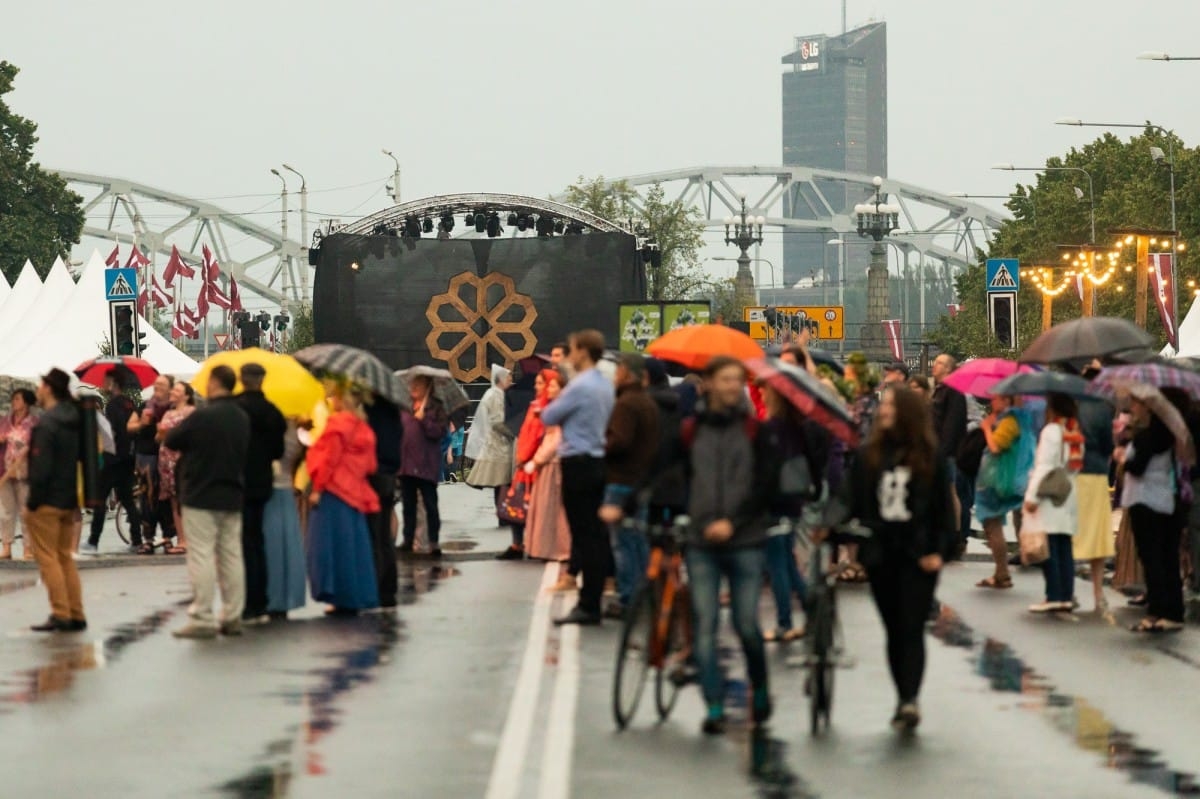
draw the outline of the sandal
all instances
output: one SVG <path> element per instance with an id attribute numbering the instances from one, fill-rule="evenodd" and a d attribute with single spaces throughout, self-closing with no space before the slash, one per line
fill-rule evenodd
<path id="1" fill-rule="evenodd" d="M 1010 589 L 1014 586 L 1011 576 L 999 577 L 993 576 L 984 579 L 976 583 L 976 587 L 980 588 L 1001 590 L 1006 589 Z"/>
<path id="2" fill-rule="evenodd" d="M 1160 632 L 1163 630 L 1158 626 L 1161 620 L 1147 617 L 1130 627 L 1130 632 L 1141 633 L 1151 633 Z"/>
<path id="3" fill-rule="evenodd" d="M 156 550 L 155 544 L 149 542 L 145 542 L 138 547 L 137 554 L 140 555 L 153 555 Z"/>
<path id="4" fill-rule="evenodd" d="M 165 554 L 172 555 L 187 555 L 187 546 L 168 546 L 164 551 Z"/>
<path id="5" fill-rule="evenodd" d="M 1158 633 L 1176 633 L 1182 631 L 1184 626 L 1183 623 L 1166 619 L 1160 619 L 1153 625 L 1153 632 Z"/>

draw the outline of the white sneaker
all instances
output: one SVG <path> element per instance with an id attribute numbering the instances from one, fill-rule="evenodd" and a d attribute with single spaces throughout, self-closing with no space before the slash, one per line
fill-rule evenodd
<path id="1" fill-rule="evenodd" d="M 1064 609 L 1064 605 L 1068 610 L 1070 607 L 1070 603 L 1065 603 L 1046 601 L 1029 606 L 1028 610 L 1032 613 L 1045 613 L 1056 612 Z"/>
<path id="2" fill-rule="evenodd" d="M 97 556 L 99 553 L 98 546 L 85 541 L 80 544 L 79 551 L 79 555 L 90 556 Z"/>

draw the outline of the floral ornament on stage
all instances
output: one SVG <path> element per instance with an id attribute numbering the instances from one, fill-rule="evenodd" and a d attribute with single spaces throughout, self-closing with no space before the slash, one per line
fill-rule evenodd
<path id="1" fill-rule="evenodd" d="M 517 291 L 511 277 L 498 273 L 481 276 L 466 272 L 452 277 L 446 292 L 432 298 L 425 314 L 432 327 L 425 341 L 432 357 L 444 361 L 455 379 L 465 382 L 490 378 L 488 347 L 492 348 L 507 365 L 534 354 L 537 341 L 532 331 L 532 326 L 538 315 L 532 298 Z M 494 304 L 490 304 L 489 295 L 494 287 L 503 292 Z M 451 339 L 455 342 L 448 349 L 442 345 L 443 339 Z M 512 321 L 511 309 L 519 310 L 520 318 Z"/>

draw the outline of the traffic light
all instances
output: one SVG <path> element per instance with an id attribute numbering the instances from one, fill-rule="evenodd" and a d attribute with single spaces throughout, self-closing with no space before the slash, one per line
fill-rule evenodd
<path id="1" fill-rule="evenodd" d="M 146 334 L 139 332 L 137 336 L 138 343 L 136 349 L 136 354 L 139 358 L 144 353 L 148 346 L 145 342 Z"/>
<path id="2" fill-rule="evenodd" d="M 116 355 L 127 356 L 135 356 L 135 333 L 132 306 L 122 305 L 114 309 L 114 336 L 113 347 Z"/>
<path id="3" fill-rule="evenodd" d="M 989 320 L 992 332 L 998 343 L 1005 349 L 1015 349 L 1017 338 L 1016 330 L 1017 324 L 1016 315 L 1016 294 L 1006 292 L 989 294 Z"/>

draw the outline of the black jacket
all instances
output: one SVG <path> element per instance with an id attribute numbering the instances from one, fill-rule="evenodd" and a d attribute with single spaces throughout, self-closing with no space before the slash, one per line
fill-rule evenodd
<path id="1" fill-rule="evenodd" d="M 940 382 L 935 388 L 932 395 L 932 415 L 935 435 L 937 440 L 937 455 L 944 460 L 956 457 L 961 443 L 966 434 L 968 418 L 966 399 L 962 393 Z"/>
<path id="2" fill-rule="evenodd" d="M 29 456 L 29 488 L 27 508 L 33 510 L 45 506 L 66 510 L 78 509 L 77 465 L 80 448 L 80 413 L 74 402 L 66 401 L 58 404 L 41 416 L 33 428 Z"/>
<path id="3" fill-rule="evenodd" d="M 376 440 L 377 474 L 394 476 L 399 473 L 401 464 L 401 453 L 402 431 L 400 409 L 394 404 L 378 396 L 374 402 L 366 407 L 366 421 L 374 433 Z"/>
<path id="4" fill-rule="evenodd" d="M 167 434 L 164 445 L 181 453 L 180 494 L 182 505 L 205 510 L 241 512 L 245 497 L 244 486 L 247 454 L 251 435 L 251 422 L 247 414 L 233 397 L 220 397 L 200 407 Z"/>
<path id="5" fill-rule="evenodd" d="M 679 394 L 669 386 L 650 387 L 648 392 L 658 409 L 658 450 L 652 470 L 651 490 L 649 502 L 652 507 L 667 510 L 673 513 L 683 513 L 687 503 L 687 481 L 684 464 L 675 457 L 681 446 L 681 427 L 683 419 Z"/>
<path id="6" fill-rule="evenodd" d="M 114 394 L 109 399 L 104 409 L 104 413 L 112 428 L 116 454 L 110 455 L 106 458 L 106 464 L 115 465 L 132 462 L 134 453 L 134 438 L 128 429 L 128 424 L 131 417 L 136 411 L 134 404 L 129 398 L 122 394 Z"/>
<path id="7" fill-rule="evenodd" d="M 250 434 L 245 462 L 245 498 L 250 501 L 264 502 L 270 498 L 273 490 L 273 462 L 283 456 L 285 436 L 287 427 L 286 421 L 281 412 L 260 392 L 247 391 L 237 396 L 236 401 L 250 419 Z"/>

